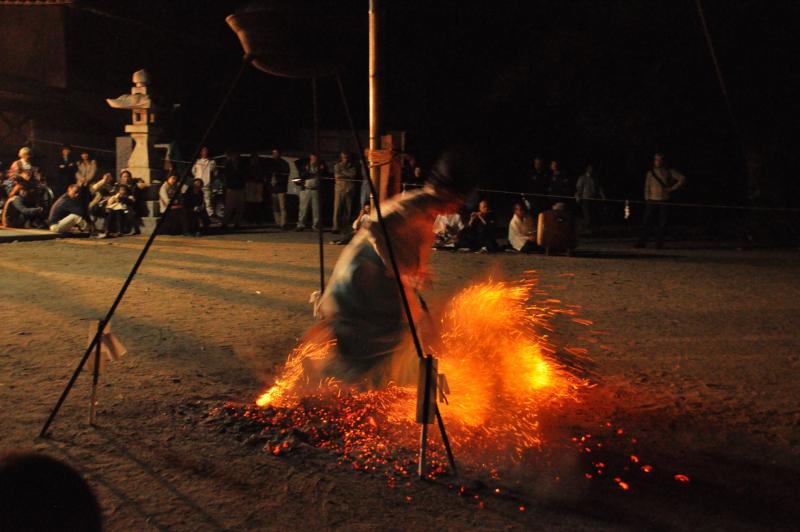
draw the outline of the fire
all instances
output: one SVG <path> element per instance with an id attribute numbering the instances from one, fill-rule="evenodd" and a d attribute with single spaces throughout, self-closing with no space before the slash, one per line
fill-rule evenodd
<path id="1" fill-rule="evenodd" d="M 560 300 L 542 298 L 538 304 L 532 301 L 537 292 L 535 279 L 518 282 L 487 281 L 470 286 L 454 296 L 444 310 L 433 338 L 423 338 L 426 346 L 438 360 L 439 372 L 446 375 L 451 393 L 439 406 L 459 457 L 471 456 L 483 466 L 495 463 L 489 456 L 501 461 L 518 461 L 527 449 L 540 447 L 544 439 L 540 429 L 539 413 L 544 408 L 555 408 L 566 401 L 580 401 L 580 391 L 590 385 L 578 370 L 587 357 L 582 349 L 560 354 L 550 340 L 551 320 L 560 313 L 574 317 L 575 311 L 557 306 Z M 362 391 L 348 389 L 336 380 L 314 378 L 313 368 L 334 354 L 335 342 L 308 342 L 302 344 L 291 353 L 281 374 L 272 387 L 256 400 L 258 407 L 295 407 L 312 395 L 317 403 L 368 405 L 358 420 L 359 426 L 348 429 L 347 433 L 364 434 L 370 442 L 361 444 L 374 450 L 405 443 L 413 447 L 416 436 L 413 427 L 416 389 L 388 384 L 385 389 Z M 357 438 L 350 442 L 348 452 L 357 444 Z"/>

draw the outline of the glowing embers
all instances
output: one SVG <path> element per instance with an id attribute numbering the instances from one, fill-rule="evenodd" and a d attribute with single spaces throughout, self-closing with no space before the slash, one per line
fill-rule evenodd
<path id="1" fill-rule="evenodd" d="M 564 402 L 578 401 L 580 390 L 589 384 L 581 375 L 582 363 L 586 361 L 585 353 L 561 353 L 550 343 L 551 319 L 558 314 L 574 315 L 574 311 L 557 306 L 561 301 L 543 298 L 540 304 L 530 303 L 537 292 L 535 279 L 509 283 L 490 280 L 467 287 L 450 300 L 435 332 L 427 343 L 439 362 L 439 371 L 447 376 L 451 393 L 446 404 L 439 404 L 458 459 L 484 469 L 518 461 L 528 449 L 539 448 L 543 442 L 539 419 L 542 410 L 557 411 Z M 373 467 L 376 462 L 398 461 L 400 447 L 414 448 L 416 437 L 414 418 L 416 390 L 389 384 L 377 390 L 359 391 L 346 387 L 335 379 L 319 379 L 317 368 L 334 355 L 335 343 L 328 342 L 303 342 L 289 357 L 283 372 L 272 387 L 257 400 L 259 406 L 281 407 L 275 413 L 280 416 L 301 416 L 294 421 L 305 425 L 305 414 L 320 417 L 338 436 L 311 439 L 314 446 L 333 448 L 345 455 L 370 456 L 366 463 L 355 461 L 354 467 Z"/>

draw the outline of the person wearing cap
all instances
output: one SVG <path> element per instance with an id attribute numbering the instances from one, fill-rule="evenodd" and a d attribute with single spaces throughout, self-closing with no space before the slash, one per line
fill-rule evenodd
<path id="1" fill-rule="evenodd" d="M 442 156 L 424 187 L 387 200 L 381 206 L 388 239 L 380 223 L 374 218 L 364 222 L 339 258 L 324 292 L 318 300 L 315 310 L 323 322 L 309 332 L 309 340 L 336 339 L 335 353 L 322 372 L 353 384 L 364 379 L 383 380 L 402 364 L 392 364 L 409 354 L 398 348 L 408 331 L 404 311 L 388 249 L 389 242 L 415 318 L 420 317 L 422 308 L 413 296 L 415 291 L 428 285 L 430 280 L 429 259 L 434 239 L 432 227 L 437 215 L 455 211 L 460 207 L 473 186 L 476 169 L 462 153 L 449 152 Z M 393 375 L 395 381 L 401 380 L 398 375 Z"/>

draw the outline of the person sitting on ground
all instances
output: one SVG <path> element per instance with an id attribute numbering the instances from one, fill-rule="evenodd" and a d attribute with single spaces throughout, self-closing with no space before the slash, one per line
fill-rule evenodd
<path id="1" fill-rule="evenodd" d="M 133 229 L 135 224 L 134 203 L 127 185 L 119 184 L 116 189 L 116 193 L 109 197 L 107 204 L 108 220 L 109 236 L 119 236 L 122 234 L 129 234 Z"/>
<path id="2" fill-rule="evenodd" d="M 51 208 L 48 221 L 50 232 L 65 234 L 77 232 L 89 231 L 89 225 L 86 219 L 87 215 L 79 197 L 79 189 L 78 185 L 73 183 L 67 187 L 67 192 L 58 199 Z"/>
<path id="3" fill-rule="evenodd" d="M 200 236 L 199 228 L 202 223 L 203 231 L 207 233 L 210 223 L 210 218 L 207 212 L 205 202 L 205 185 L 202 179 L 197 178 L 192 181 L 191 187 L 183 193 L 183 212 L 184 220 L 183 227 L 187 230 L 186 235 L 196 236 Z"/>
<path id="4" fill-rule="evenodd" d="M 25 205 L 25 200 L 29 191 L 25 188 L 17 185 L 12 191 L 4 206 L 2 214 L 2 226 L 10 228 L 41 227 L 42 207 L 30 207 Z"/>
<path id="5" fill-rule="evenodd" d="M 465 228 L 461 215 L 457 212 L 442 214 L 437 216 L 433 226 L 433 232 L 435 236 L 434 247 L 438 249 L 454 249 L 462 242 L 463 232 Z"/>
<path id="6" fill-rule="evenodd" d="M 18 151 L 19 159 L 11 164 L 7 172 L 8 179 L 6 183 L 8 193 L 15 185 L 19 184 L 29 189 L 30 194 L 26 201 L 30 206 L 42 207 L 46 211 L 52 203 L 53 197 L 52 191 L 48 186 L 42 173 L 38 167 L 33 165 L 30 160 L 31 156 L 31 152 L 30 148 L 24 147 Z"/>
<path id="7" fill-rule="evenodd" d="M 168 217 L 164 224 L 165 230 L 167 234 L 176 234 L 187 233 L 184 224 L 182 197 L 178 190 L 178 179 L 176 175 L 170 174 L 162 184 L 159 191 L 159 206 L 162 217 Z M 174 202 L 172 198 L 177 195 Z"/>
<path id="8" fill-rule="evenodd" d="M 468 246 L 472 251 L 489 252 L 495 252 L 500 249 L 495 239 L 496 227 L 495 216 L 487 200 L 481 200 L 477 211 L 471 213 L 465 235 Z"/>
<path id="9" fill-rule="evenodd" d="M 534 233 L 533 219 L 522 203 L 515 203 L 514 208 L 514 213 L 510 221 L 508 231 L 508 239 L 512 248 L 520 252 L 526 253 L 530 253 L 536 250 L 536 241 Z"/>
<path id="10" fill-rule="evenodd" d="M 148 186 L 143 179 L 133 177 L 130 171 L 126 169 L 121 171 L 117 182 L 118 186 L 125 185 L 128 189 L 128 194 L 132 202 L 132 226 L 133 234 L 140 234 L 141 218 L 147 216 L 148 212 L 146 198 Z"/>
<path id="11" fill-rule="evenodd" d="M 105 173 L 101 178 L 89 186 L 89 193 L 92 198 L 88 205 L 87 212 L 88 216 L 87 220 L 90 224 L 93 231 L 99 231 L 99 235 L 104 236 L 108 231 L 108 215 L 107 206 L 108 200 L 115 192 L 114 177 L 109 173 Z M 80 186 L 76 184 L 79 188 L 79 199 L 80 197 Z"/>
<path id="12" fill-rule="evenodd" d="M 341 245 L 348 244 L 361 227 L 367 223 L 370 219 L 370 214 L 371 206 L 369 202 L 366 202 L 363 206 L 352 224 L 353 231 L 344 237 L 333 242 L 334 244 Z"/>
<path id="13" fill-rule="evenodd" d="M 4 453 L 0 458 L 0 531 L 35 531 L 44 532 L 67 531 L 100 532 L 102 528 L 102 516 L 96 496 L 81 475 L 68 465 L 51 457 L 38 453 L 17 451 Z"/>

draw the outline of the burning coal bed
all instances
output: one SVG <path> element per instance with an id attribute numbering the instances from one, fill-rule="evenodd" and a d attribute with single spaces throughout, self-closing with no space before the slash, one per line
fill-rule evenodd
<path id="1" fill-rule="evenodd" d="M 600 485 L 625 492 L 649 477 L 664 475 L 640 457 L 636 440 L 610 420 L 588 419 L 585 413 L 595 387 L 590 378 L 588 349 L 576 347 L 557 347 L 553 342 L 554 322 L 565 318 L 585 328 L 593 324 L 577 317 L 576 307 L 564 307 L 558 299 L 548 298 L 533 277 L 514 283 L 488 281 L 468 287 L 452 298 L 439 320 L 438 340 L 432 349 L 439 362 L 439 371 L 446 375 L 451 393 L 440 407 L 462 477 L 460 483 L 451 475 L 442 442 L 434 424 L 430 433 L 427 478 L 444 482 L 483 507 L 488 496 L 518 500 L 520 512 L 526 509 L 522 501 L 531 494 L 530 485 L 549 491 L 568 486 L 573 491 Z M 333 344 L 304 343 L 294 350 L 274 384 L 253 404 L 226 403 L 209 411 L 206 422 L 221 426 L 219 431 L 235 433 L 239 439 L 279 458 L 309 451 L 327 453 L 343 467 L 385 479 L 389 487 L 410 486 L 415 477 L 420 426 L 414 422 L 417 395 L 415 388 L 388 384 L 378 389 L 364 391 L 349 389 L 332 379 L 316 380 L 304 373 L 308 360 L 319 361 L 331 355 Z M 686 475 L 674 475 L 675 482 L 690 482 Z"/>

